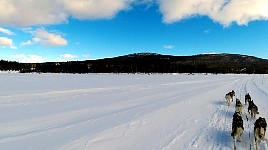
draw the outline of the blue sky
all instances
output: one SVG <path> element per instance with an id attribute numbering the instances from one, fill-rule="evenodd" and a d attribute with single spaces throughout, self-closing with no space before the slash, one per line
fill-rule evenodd
<path id="1" fill-rule="evenodd" d="M 244 2 L 237 0 L 205 0 L 201 1 L 191 0 L 60 0 L 56 1 L 52 0 L 38 0 L 34 1 L 22 0 L 7 0 L 5 1 L 0 1 L 0 9 L 5 11 L 0 11 L 0 59 L 23 62 L 41 62 L 98 59 L 142 52 L 148 52 L 180 56 L 201 54 L 208 53 L 229 53 L 242 54 L 254 56 L 261 58 L 268 59 L 268 2 L 265 0 L 244 0 Z"/>

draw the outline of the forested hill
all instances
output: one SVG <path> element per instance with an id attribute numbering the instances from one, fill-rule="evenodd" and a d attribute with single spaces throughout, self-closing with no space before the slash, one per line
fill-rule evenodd
<path id="1" fill-rule="evenodd" d="M 96 60 L 61 62 L 31 63 L 18 63 L 12 62 L 0 61 L 0 70 L 8 70 L 12 69 L 18 70 L 21 72 L 43 72 L 66 73 L 262 73 L 268 73 L 268 60 L 264 59 L 257 58 L 252 56 L 241 55 L 235 54 L 206 54 L 190 56 L 178 56 L 162 55 L 154 53 L 137 53 L 113 58 L 108 58 Z"/>

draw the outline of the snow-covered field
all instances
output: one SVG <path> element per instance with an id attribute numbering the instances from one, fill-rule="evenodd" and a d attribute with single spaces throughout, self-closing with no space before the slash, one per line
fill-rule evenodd
<path id="1" fill-rule="evenodd" d="M 156 74 L 152 75 L 136 74 L 37 74 L 0 73 L 0 150 L 52 150 L 56 149 L 65 150 L 181 150 L 228 150 L 233 149 L 233 141 L 231 135 L 232 116 L 234 112 L 234 102 L 228 107 L 224 98 L 225 94 L 231 90 L 235 90 L 237 98 L 241 99 L 244 104 L 244 94 L 248 91 L 259 109 L 259 116 L 265 117 L 268 121 L 268 75 L 206 75 L 198 74 L 194 75 L 180 74 Z M 245 130 L 242 141 L 237 143 L 238 150 L 254 150 L 252 133 L 255 119 L 246 120 L 247 109 L 244 108 L 243 117 Z M 268 149 L 267 142 L 265 141 L 260 144 L 260 150 Z"/>

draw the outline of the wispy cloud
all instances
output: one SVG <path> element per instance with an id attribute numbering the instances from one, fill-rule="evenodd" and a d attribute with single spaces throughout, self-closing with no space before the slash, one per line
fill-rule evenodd
<path id="1" fill-rule="evenodd" d="M 15 34 L 11 31 L 7 29 L 3 28 L 0 27 L 0 33 L 3 33 L 8 35 L 12 35 Z"/>
<path id="2" fill-rule="evenodd" d="M 10 58 L 14 58 L 19 60 L 19 62 L 28 63 L 37 63 L 44 62 L 48 59 L 38 55 L 27 55 L 27 56 L 24 54 L 18 54 L 16 55 L 11 55 Z"/>
<path id="3" fill-rule="evenodd" d="M 172 49 L 176 47 L 173 45 L 164 45 L 164 48 L 167 49 Z"/>
<path id="4" fill-rule="evenodd" d="M 84 59 L 91 59 L 91 56 L 88 54 L 84 54 L 82 55 Z"/>
<path id="5" fill-rule="evenodd" d="M 32 45 L 37 43 L 41 41 L 41 39 L 37 38 L 32 38 L 32 40 L 29 40 L 25 42 L 21 42 L 21 46 L 23 46 Z"/>
<path id="6" fill-rule="evenodd" d="M 12 49 L 16 49 L 18 48 L 14 45 L 13 40 L 6 37 L 0 37 L 0 46 L 6 47 L 10 47 Z"/>
<path id="7" fill-rule="evenodd" d="M 55 33 L 51 33 L 42 28 L 41 29 L 37 29 L 34 34 L 35 35 L 35 39 L 38 39 L 41 44 L 47 46 L 64 46 L 68 44 L 67 40 L 65 39 L 60 35 Z"/>
<path id="8" fill-rule="evenodd" d="M 208 52 L 206 53 L 201 53 L 204 54 L 220 54 L 216 52 Z"/>
<path id="9" fill-rule="evenodd" d="M 206 29 L 205 31 L 204 29 L 204 33 L 208 34 L 211 33 L 212 30 L 210 29 Z"/>
<path id="10" fill-rule="evenodd" d="M 21 46 L 33 45 L 34 44 L 40 43 L 45 46 L 64 46 L 68 44 L 68 41 L 65 39 L 60 35 L 59 34 L 46 31 L 44 28 L 40 28 L 35 31 L 29 31 L 29 33 L 32 33 L 34 37 L 32 39 L 25 42 L 21 42 Z"/>
<path id="11" fill-rule="evenodd" d="M 68 54 L 64 54 L 60 56 L 65 59 L 70 59 L 77 58 L 77 56 L 76 55 Z"/>
<path id="12" fill-rule="evenodd" d="M 57 58 L 58 61 L 67 61 L 76 60 L 74 59 L 78 58 L 78 56 L 70 54 L 64 54 L 62 55 L 61 55 L 58 57 Z"/>

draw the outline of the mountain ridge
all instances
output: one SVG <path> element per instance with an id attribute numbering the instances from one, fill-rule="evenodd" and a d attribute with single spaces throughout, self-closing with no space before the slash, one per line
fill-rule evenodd
<path id="1" fill-rule="evenodd" d="M 136 53 L 110 58 L 106 58 L 95 60 L 74 61 L 62 62 L 29 63 L 16 63 L 12 62 L 12 64 L 1 61 L 0 64 L 0 70 L 12 70 L 11 66 L 21 72 L 36 72 L 69 73 L 253 73 L 268 74 L 268 60 L 252 56 L 237 54 L 229 54 L 225 53 L 219 54 L 201 54 L 190 56 L 180 56 L 166 55 L 155 53 L 148 53 Z"/>

